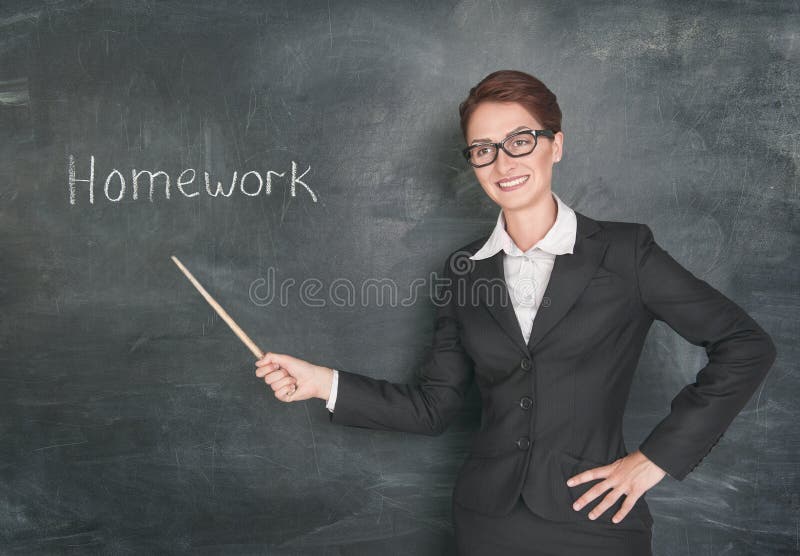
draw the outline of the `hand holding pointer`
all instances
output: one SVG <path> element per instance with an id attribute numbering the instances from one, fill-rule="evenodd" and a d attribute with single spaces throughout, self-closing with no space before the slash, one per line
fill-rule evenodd
<path id="1" fill-rule="evenodd" d="M 320 398 L 327 401 L 330 395 L 333 379 L 333 370 L 327 367 L 319 366 L 289 355 L 269 352 L 256 362 L 256 376 L 264 378 L 265 382 L 272 387 L 276 398 L 282 401 L 298 401 L 313 398 Z"/>

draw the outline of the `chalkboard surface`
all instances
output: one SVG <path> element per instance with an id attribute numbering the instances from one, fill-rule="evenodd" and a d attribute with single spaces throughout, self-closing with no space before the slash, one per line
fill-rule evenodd
<path id="1" fill-rule="evenodd" d="M 774 338 L 780 355 L 767 379 L 707 458 L 682 483 L 667 477 L 647 494 L 655 518 L 654 549 L 658 555 L 789 554 L 798 550 L 798 276 L 798 6 L 795 2 L 698 4 L 693 2 L 272 2 L 238 1 L 90 2 L 64 0 L 0 6 L 0 457 L 0 541 L 3 553 L 143 554 L 148 553 L 454 555 L 450 502 L 455 476 L 480 418 L 480 400 L 473 388 L 458 420 L 439 438 L 332 425 L 321 400 L 284 404 L 254 374 L 253 357 L 170 262 L 176 254 L 262 348 L 397 382 L 413 382 L 432 339 L 434 306 L 425 294 L 413 296 L 413 282 L 439 270 L 448 252 L 489 232 L 498 214 L 462 157 L 457 107 L 472 85 L 497 68 L 521 69 L 539 77 L 557 94 L 564 114 L 565 156 L 554 172 L 553 188 L 572 208 L 597 219 L 644 222 L 673 257 L 744 307 Z M 628 449 L 632 450 L 669 411 L 669 402 L 705 363 L 705 354 L 658 321 L 649 335 L 624 419 Z M 331 284 L 350 284 L 359 292 L 369 283 L 387 284 L 392 295 L 336 302 Z"/>

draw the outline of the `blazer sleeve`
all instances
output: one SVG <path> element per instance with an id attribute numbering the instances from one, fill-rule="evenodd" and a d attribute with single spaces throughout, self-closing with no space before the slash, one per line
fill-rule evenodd
<path id="1" fill-rule="evenodd" d="M 656 243 L 649 227 L 641 223 L 637 233 L 636 257 L 639 293 L 642 304 L 654 319 L 662 320 L 689 342 L 705 348 L 709 361 L 696 375 L 694 383 L 684 386 L 672 401 L 670 413 L 659 423 L 639 446 L 641 452 L 675 479 L 683 480 L 710 451 L 764 379 L 776 356 L 776 349 L 769 335 L 737 304 L 684 268 Z"/>
<path id="2" fill-rule="evenodd" d="M 330 421 L 339 424 L 374 429 L 436 435 L 443 433 L 462 405 L 467 391 L 473 382 L 474 374 L 474 364 L 462 345 L 460 339 L 460 323 L 455 311 L 457 280 L 451 269 L 452 253 L 445 262 L 442 283 L 442 294 L 436 297 L 436 312 L 432 346 L 425 361 L 417 371 L 417 382 L 410 384 L 398 384 L 340 369 L 335 410 L 329 414 Z"/>

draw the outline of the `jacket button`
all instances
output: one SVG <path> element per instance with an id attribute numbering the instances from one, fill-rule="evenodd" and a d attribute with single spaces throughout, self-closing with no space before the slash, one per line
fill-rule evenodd
<path id="1" fill-rule="evenodd" d="M 528 370 L 532 367 L 531 359 L 527 358 L 523 358 L 520 364 L 522 369 L 527 371 Z"/>
<path id="2" fill-rule="evenodd" d="M 527 449 L 530 445 L 530 440 L 526 437 L 520 437 L 516 442 L 517 447 L 522 450 L 523 450 Z"/>
<path id="3" fill-rule="evenodd" d="M 520 400 L 520 406 L 523 410 L 527 410 L 531 408 L 533 404 L 533 399 L 527 396 L 523 396 Z"/>

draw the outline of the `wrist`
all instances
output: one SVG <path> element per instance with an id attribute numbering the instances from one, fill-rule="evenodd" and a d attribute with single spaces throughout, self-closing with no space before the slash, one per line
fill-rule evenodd
<path id="1" fill-rule="evenodd" d="M 327 402 L 330 398 L 333 384 L 333 369 L 326 367 L 321 367 L 321 378 L 316 397 L 317 397 Z"/>
<path id="2" fill-rule="evenodd" d="M 667 474 L 665 470 L 660 467 L 647 456 L 639 450 L 636 450 L 634 453 L 638 456 L 640 456 L 645 463 L 650 467 L 655 470 L 663 474 Z"/>

